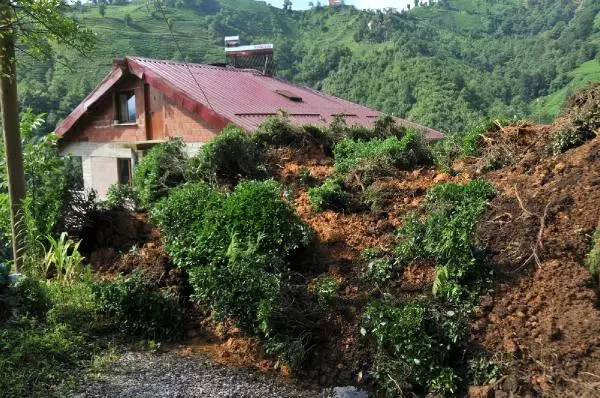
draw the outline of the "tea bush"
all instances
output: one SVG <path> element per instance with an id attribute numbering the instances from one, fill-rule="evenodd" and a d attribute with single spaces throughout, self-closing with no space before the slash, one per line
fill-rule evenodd
<path id="1" fill-rule="evenodd" d="M 285 117 L 269 117 L 259 126 L 257 130 L 252 133 L 251 137 L 253 141 L 262 146 L 272 146 L 276 147 L 291 146 L 296 146 L 302 144 L 309 137 L 305 131 L 300 128 L 293 126 L 290 122 L 288 118 L 284 116 Z"/>
<path id="2" fill-rule="evenodd" d="M 446 394 L 456 393 L 457 378 L 452 368 L 452 361 L 458 357 L 465 333 L 463 320 L 451 311 L 441 311 L 435 304 L 415 300 L 399 305 L 384 301 L 374 301 L 369 304 L 363 315 L 364 332 L 373 336 L 377 342 L 376 377 L 380 389 L 389 396 L 401 396 L 403 387 L 410 385 L 418 386 L 433 393 Z"/>
<path id="3" fill-rule="evenodd" d="M 295 251 L 308 245 L 311 236 L 308 229 L 281 195 L 281 186 L 273 180 L 261 181 L 245 181 L 238 184 L 233 192 L 227 194 L 219 193 L 209 186 L 201 183 L 188 184 L 172 191 L 170 196 L 157 204 L 152 211 L 151 218 L 162 229 L 167 251 L 177 265 L 184 268 L 189 272 L 190 283 L 194 289 L 193 297 L 220 317 L 228 317 L 244 330 L 265 340 L 274 351 L 281 341 L 297 341 L 299 335 L 291 335 L 273 322 L 275 316 L 287 312 L 281 308 L 288 301 L 283 299 L 284 292 L 288 291 L 288 267 L 286 261 Z M 282 357 L 296 357 L 281 350 Z"/>
<path id="4" fill-rule="evenodd" d="M 585 128 L 573 127 L 567 127 L 552 134 L 550 144 L 550 150 L 552 154 L 557 155 L 573 148 L 580 146 L 596 136 L 595 132 Z"/>
<path id="5" fill-rule="evenodd" d="M 136 189 L 132 186 L 128 184 L 113 184 L 108 189 L 105 203 L 105 207 L 109 209 L 114 209 L 119 208 L 133 210 L 137 209 L 140 201 Z"/>
<path id="6" fill-rule="evenodd" d="M 256 178 L 264 175 L 264 169 L 261 165 L 261 154 L 258 146 L 246 132 L 239 128 L 232 125 L 226 128 L 212 140 L 203 146 L 198 154 L 190 159 L 187 167 L 188 180 L 205 182 L 211 184 L 234 184 L 242 178 Z"/>
<path id="7" fill-rule="evenodd" d="M 311 289 L 312 294 L 316 297 L 319 304 L 324 306 L 331 302 L 333 298 L 338 287 L 338 282 L 334 277 L 330 276 L 326 276 L 317 279 Z"/>
<path id="8" fill-rule="evenodd" d="M 360 174 L 362 182 L 368 186 L 375 178 L 393 173 L 396 168 L 410 168 L 417 165 L 430 164 L 432 159 L 431 153 L 422 134 L 409 129 L 406 134 L 400 138 L 394 136 L 384 140 L 378 139 L 367 141 L 359 141 L 344 139 L 337 143 L 334 148 L 335 168 L 336 172 L 346 175 L 350 173 Z"/>
<path id="9" fill-rule="evenodd" d="M 170 338 L 178 335 L 182 332 L 184 323 L 184 316 L 178 305 L 177 301 L 173 296 L 161 291 L 153 291 L 138 272 L 125 277 L 120 276 L 111 281 L 103 281 L 95 283 L 92 288 L 94 299 L 98 306 L 99 311 L 110 319 L 112 324 L 116 326 L 122 333 L 150 338 Z"/>
<path id="10" fill-rule="evenodd" d="M 328 209 L 337 210 L 343 210 L 346 206 L 348 202 L 348 195 L 344 190 L 342 181 L 337 178 L 329 178 L 321 186 L 315 187 L 308 190 L 308 196 L 314 211 L 320 212 Z"/>
<path id="11" fill-rule="evenodd" d="M 140 205 L 146 208 L 150 208 L 152 204 L 168 194 L 169 190 L 183 183 L 185 166 L 187 160 L 184 144 L 180 139 L 174 139 L 167 142 L 155 146 L 148 151 L 137 165 L 135 169 L 133 179 L 135 187 L 139 195 Z"/>
<path id="12" fill-rule="evenodd" d="M 562 111 L 561 116 L 562 128 L 553 134 L 550 144 L 550 149 L 554 155 L 564 152 L 569 149 L 579 146 L 597 135 L 596 131 L 600 128 L 600 84 L 594 83 L 586 87 L 579 90 L 570 96 L 565 107 Z"/>
<path id="13" fill-rule="evenodd" d="M 403 224 L 398 233 L 400 242 L 396 249 L 397 262 L 404 263 L 420 258 L 434 260 L 437 265 L 437 277 L 434 286 L 434 293 L 443 295 L 447 297 L 458 297 L 461 293 L 460 282 L 476 270 L 476 260 L 473 255 L 475 247 L 474 236 L 475 227 L 486 207 L 487 201 L 494 193 L 493 187 L 489 183 L 479 180 L 475 180 L 461 186 L 455 183 L 441 183 L 431 188 L 428 193 L 423 206 L 426 216 L 422 221 L 415 213 L 407 215 L 403 220 Z"/>
<path id="14" fill-rule="evenodd" d="M 598 276 L 600 272 L 600 229 L 595 231 L 592 240 L 592 248 L 590 252 L 587 256 L 586 263 L 588 268 L 593 275 Z"/>

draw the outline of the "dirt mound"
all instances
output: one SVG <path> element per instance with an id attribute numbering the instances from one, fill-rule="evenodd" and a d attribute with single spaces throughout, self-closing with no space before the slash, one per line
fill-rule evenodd
<path id="1" fill-rule="evenodd" d="M 485 297 L 473 327 L 474 338 L 490 351 L 508 353 L 514 358 L 514 366 L 523 382 L 534 387 L 535 391 L 561 395 L 568 392 L 575 395 L 590 394 L 597 396 L 600 392 L 599 376 L 600 372 L 600 315 L 590 273 L 582 266 L 591 246 L 591 237 L 600 220 L 600 139 L 596 138 L 584 145 L 557 156 L 550 156 L 535 145 L 523 153 L 513 166 L 488 173 L 487 177 L 498 189 L 498 194 L 492 202 L 485 222 L 479 225 L 478 236 L 490 258 L 496 265 L 498 288 L 490 297 Z M 543 138 L 536 139 L 533 133 L 532 142 L 540 142 Z M 545 129 L 539 129 L 538 135 L 545 134 Z"/>

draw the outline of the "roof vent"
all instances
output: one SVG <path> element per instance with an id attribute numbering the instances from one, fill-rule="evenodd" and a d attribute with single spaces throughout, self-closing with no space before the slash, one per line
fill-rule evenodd
<path id="1" fill-rule="evenodd" d="M 281 95 L 281 96 L 285 97 L 294 102 L 303 102 L 303 98 L 295 94 L 288 90 L 281 90 L 277 89 L 279 90 L 275 90 L 277 94 Z"/>

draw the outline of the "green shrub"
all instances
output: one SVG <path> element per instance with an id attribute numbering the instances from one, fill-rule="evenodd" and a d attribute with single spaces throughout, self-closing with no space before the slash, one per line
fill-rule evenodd
<path id="1" fill-rule="evenodd" d="M 134 187 L 128 184 L 113 184 L 108 188 L 105 204 L 106 208 L 111 209 L 115 209 L 120 208 L 125 209 L 136 210 L 139 204 L 139 200 L 137 191 Z"/>
<path id="2" fill-rule="evenodd" d="M 224 129 L 216 138 L 204 145 L 196 156 L 190 158 L 187 171 L 189 180 L 205 182 L 211 184 L 234 184 L 242 178 L 256 178 L 264 175 L 264 171 L 261 166 L 261 154 L 258 146 L 246 132 L 239 128 L 231 125 Z"/>
<path id="3" fill-rule="evenodd" d="M 565 107 L 561 113 L 562 129 L 557 132 L 552 136 L 550 144 L 550 149 L 555 155 L 563 152 L 567 150 L 581 145 L 597 135 L 596 131 L 600 128 L 600 84 L 593 83 L 588 86 L 579 90 L 570 96 Z"/>
<path id="4" fill-rule="evenodd" d="M 329 178 L 321 186 L 315 187 L 308 190 L 308 196 L 314 211 L 320 212 L 328 209 L 339 210 L 343 210 L 346 206 L 348 202 L 348 195 L 344 190 L 342 181 L 337 178 Z"/>
<path id="5" fill-rule="evenodd" d="M 412 130 L 408 130 L 402 138 L 390 137 L 384 140 L 376 139 L 368 141 L 359 141 L 344 139 L 337 143 L 334 149 L 335 169 L 338 173 L 346 174 L 353 173 L 359 173 L 364 184 L 369 185 L 375 179 L 379 177 L 392 174 L 396 168 L 409 168 L 419 165 L 428 164 L 432 161 L 431 154 L 423 135 Z"/>
<path id="6" fill-rule="evenodd" d="M 137 165 L 135 169 L 133 179 L 135 188 L 139 195 L 140 204 L 145 208 L 150 208 L 152 204 L 168 194 L 169 190 L 184 183 L 184 173 L 187 157 L 185 153 L 184 144 L 180 139 L 174 139 L 167 142 L 155 146 L 148 151 Z"/>
<path id="7" fill-rule="evenodd" d="M 139 273 L 134 273 L 126 277 L 120 276 L 111 281 L 96 282 L 92 288 L 92 291 L 100 312 L 109 318 L 116 327 L 123 333 L 150 338 L 170 338 L 181 334 L 183 330 L 184 316 L 175 298 L 167 293 L 159 291 L 153 291 L 147 283 Z"/>
<path id="8" fill-rule="evenodd" d="M 6 377 L 0 378 L 0 386 L 3 396 L 11 397 L 30 396 L 46 396 L 51 395 L 58 385 L 75 381 L 78 366 L 92 355 L 92 347 L 86 339 L 85 334 L 73 330 L 66 324 L 46 324 L 34 319 L 20 318 L 0 328 L 0 373 Z"/>
<path id="9" fill-rule="evenodd" d="M 492 384 L 499 380 L 501 376 L 501 369 L 497 364 L 484 357 L 478 357 L 480 358 L 475 358 L 468 361 L 468 368 L 469 384 L 477 386 L 482 386 Z"/>
<path id="10" fill-rule="evenodd" d="M 487 200 L 493 193 L 493 188 L 489 183 L 479 180 L 475 180 L 463 185 L 452 183 L 440 183 L 429 190 L 422 209 L 426 212 L 426 217 L 422 220 L 415 214 L 410 214 L 403 219 L 403 224 L 398 232 L 400 242 L 396 249 L 397 261 L 401 263 L 408 262 L 419 258 L 430 259 L 437 263 L 437 277 L 434 286 L 434 293 L 444 295 L 448 297 L 459 295 L 461 291 L 459 283 L 476 270 L 476 260 L 473 255 L 475 247 L 474 234 L 477 222 L 486 208 Z"/>
<path id="11" fill-rule="evenodd" d="M 299 333 L 290 333 L 274 323 L 274 319 L 289 312 L 284 307 L 289 300 L 283 298 L 284 293 L 289 291 L 288 267 L 285 260 L 298 249 L 308 245 L 310 237 L 308 229 L 281 195 L 281 186 L 273 180 L 261 181 L 245 181 L 238 184 L 231 194 L 223 194 L 202 183 L 189 184 L 172 191 L 169 197 L 158 203 L 152 211 L 151 218 L 161 229 L 166 244 L 165 248 L 176 264 L 188 271 L 191 285 L 194 289 L 193 297 L 220 317 L 228 317 L 244 330 L 263 339 L 274 351 L 282 341 L 304 341 Z"/>
<path id="12" fill-rule="evenodd" d="M 593 275 L 597 276 L 600 272 L 600 228 L 594 232 L 592 243 L 592 248 L 590 252 L 587 256 L 586 263 L 588 268 Z"/>
<path id="13" fill-rule="evenodd" d="M 46 314 L 52 305 L 46 288 L 36 280 L 22 276 L 10 285 L 9 294 L 14 300 L 18 310 L 19 315 L 41 319 L 45 318 Z"/>
<path id="14" fill-rule="evenodd" d="M 417 301 L 410 301 L 400 306 L 384 301 L 373 301 L 368 306 L 364 314 L 364 333 L 369 333 L 376 339 L 378 351 L 375 376 L 380 390 L 390 396 L 401 396 L 403 387 L 410 385 L 416 385 L 435 393 L 448 394 L 455 393 L 457 379 L 451 367 L 452 361 L 457 359 L 456 355 L 465 335 L 463 321 L 457 317 L 455 313 L 439 311 L 434 304 Z"/>
<path id="15" fill-rule="evenodd" d="M 475 124 L 468 130 L 464 133 L 458 135 L 457 139 L 460 150 L 461 156 L 478 156 L 480 155 L 483 142 L 483 135 L 486 133 L 499 131 L 500 127 L 498 126 L 504 126 L 510 124 L 510 120 L 503 118 L 491 118 L 493 119 L 488 119 Z"/>
<path id="16" fill-rule="evenodd" d="M 296 146 L 307 140 L 307 135 L 305 130 L 296 127 L 291 124 L 288 118 L 284 116 L 285 117 L 270 117 L 265 120 L 251 136 L 253 141 L 262 146 L 272 146 L 276 147 L 291 146 Z"/>
<path id="17" fill-rule="evenodd" d="M 365 269 L 365 275 L 367 279 L 373 282 L 377 285 L 381 287 L 388 283 L 392 276 L 393 270 L 393 263 L 390 258 L 386 257 L 381 257 L 368 260 Z"/>
<path id="18" fill-rule="evenodd" d="M 360 199 L 361 203 L 367 208 L 368 208 L 373 212 L 380 211 L 392 195 L 393 197 L 397 193 L 389 190 L 382 186 L 378 185 L 376 184 L 369 185 L 362 193 Z"/>
<path id="19" fill-rule="evenodd" d="M 585 128 L 571 127 L 567 127 L 562 130 L 557 131 L 551 136 L 550 147 L 551 152 L 555 155 L 562 153 L 570 149 L 580 146 L 597 135 L 593 132 Z"/>
<path id="20" fill-rule="evenodd" d="M 338 282 L 334 277 L 330 276 L 326 276 L 324 277 L 318 278 L 312 287 L 311 291 L 313 295 L 317 298 L 318 303 L 323 306 L 327 305 L 333 298 L 338 287 Z"/>

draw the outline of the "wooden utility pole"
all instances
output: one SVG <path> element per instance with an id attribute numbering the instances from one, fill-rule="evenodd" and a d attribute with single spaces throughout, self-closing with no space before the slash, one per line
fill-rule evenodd
<path id="1" fill-rule="evenodd" d="M 5 155 L 8 178 L 9 197 L 11 206 L 11 219 L 13 254 L 16 269 L 20 272 L 22 264 L 21 254 L 24 247 L 24 227 L 22 206 L 25 198 L 25 183 L 19 123 L 16 72 L 14 15 L 9 0 L 0 0 L 0 103 L 2 114 L 2 121 Z"/>

